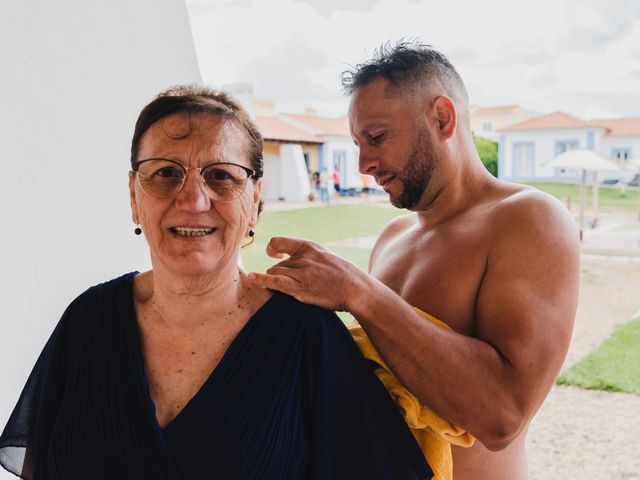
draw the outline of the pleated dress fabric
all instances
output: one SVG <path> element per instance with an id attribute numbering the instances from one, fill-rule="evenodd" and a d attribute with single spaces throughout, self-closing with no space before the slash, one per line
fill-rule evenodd
<path id="1" fill-rule="evenodd" d="M 430 479 L 433 474 L 393 401 L 358 350 L 343 324 L 333 313 L 297 302 L 293 298 L 277 292 L 262 306 L 239 333 L 205 383 L 174 420 L 163 429 L 158 424 L 145 373 L 133 301 L 133 272 L 89 289 L 69 305 L 37 361 L 16 406 L 0 438 L 0 464 L 14 474 L 30 480 L 168 479 Z"/>

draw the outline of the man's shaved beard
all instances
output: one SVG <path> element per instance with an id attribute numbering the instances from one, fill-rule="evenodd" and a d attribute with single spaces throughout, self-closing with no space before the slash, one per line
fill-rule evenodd
<path id="1" fill-rule="evenodd" d="M 397 174 L 397 178 L 400 180 L 404 187 L 398 198 L 390 197 L 391 204 L 396 207 L 410 210 L 415 208 L 420 201 L 431 179 L 435 164 L 435 155 L 429 133 L 426 128 L 422 128 L 414 145 L 412 152 L 403 170 Z"/>

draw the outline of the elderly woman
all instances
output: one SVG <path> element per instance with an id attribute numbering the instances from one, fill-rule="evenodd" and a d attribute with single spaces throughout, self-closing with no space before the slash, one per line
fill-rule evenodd
<path id="1" fill-rule="evenodd" d="M 149 245 L 153 270 L 143 273 L 134 272 L 88 289 L 68 307 L 41 354 L 0 439 L 0 464 L 25 479 L 254 479 L 431 478 L 431 472 L 403 419 L 335 314 L 300 303 L 288 296 L 256 287 L 238 267 L 239 248 L 251 238 L 261 209 L 262 169 L 262 137 L 241 107 L 227 95 L 196 86 L 179 86 L 159 94 L 140 114 L 133 134 L 129 180 L 132 215 L 137 235 L 143 232 Z"/>

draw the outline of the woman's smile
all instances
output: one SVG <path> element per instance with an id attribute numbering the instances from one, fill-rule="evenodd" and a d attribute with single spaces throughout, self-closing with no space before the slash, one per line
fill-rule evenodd
<path id="1" fill-rule="evenodd" d="M 182 237 L 202 237 L 210 235 L 216 231 L 217 229 L 213 227 L 170 227 L 169 229 L 171 233 L 175 236 Z"/>

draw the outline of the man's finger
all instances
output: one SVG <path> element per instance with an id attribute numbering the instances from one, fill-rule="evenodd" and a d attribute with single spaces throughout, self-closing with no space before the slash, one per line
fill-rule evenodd
<path id="1" fill-rule="evenodd" d="M 280 261 L 276 263 L 269 268 L 279 267 L 291 269 L 298 269 L 305 266 L 305 262 L 300 261 L 297 257 L 291 257 Z M 267 273 L 271 273 L 268 270 Z"/>
<path id="2" fill-rule="evenodd" d="M 247 276 L 248 280 L 257 285 L 271 290 L 275 290 L 292 295 L 297 291 L 298 282 L 292 278 L 285 275 L 277 275 L 263 274 L 255 272 L 250 272 Z"/>
<path id="3" fill-rule="evenodd" d="M 266 272 L 267 275 L 276 276 L 285 276 L 293 279 L 296 283 L 300 283 L 297 277 L 299 270 L 278 264 L 267 269 Z"/>
<path id="4" fill-rule="evenodd" d="M 300 248 L 309 242 L 302 239 L 290 237 L 272 237 L 267 245 L 266 251 L 269 256 L 277 258 L 283 258 L 282 254 L 286 254 L 290 256 L 294 255 Z"/>

